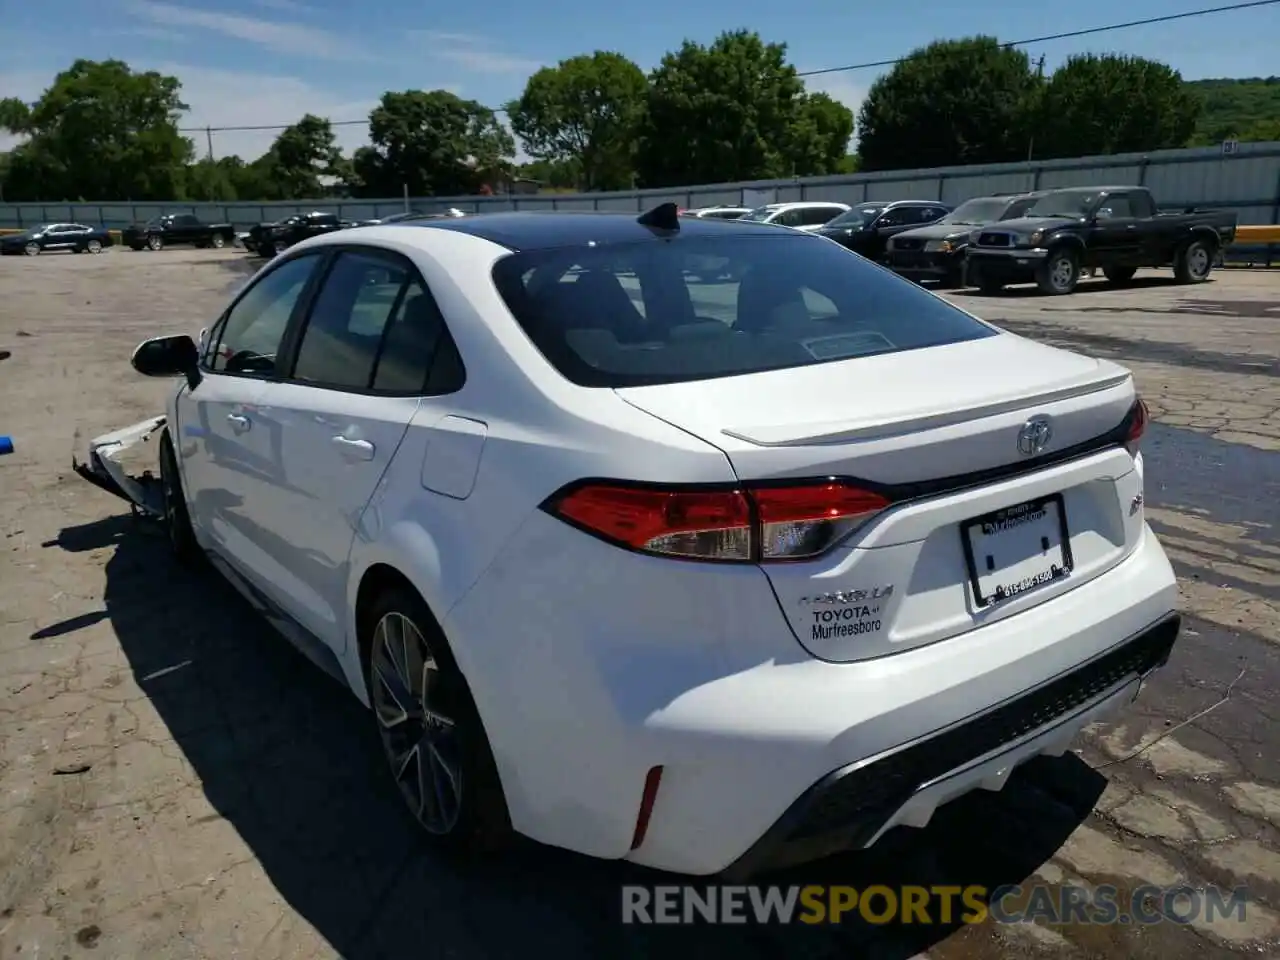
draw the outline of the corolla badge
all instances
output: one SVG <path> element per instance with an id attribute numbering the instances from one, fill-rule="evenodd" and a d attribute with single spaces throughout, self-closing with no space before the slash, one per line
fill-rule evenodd
<path id="1" fill-rule="evenodd" d="M 1033 456 L 1042 452 L 1047 446 L 1052 436 L 1052 427 L 1047 417 L 1034 417 L 1025 422 L 1017 435 L 1017 445 L 1019 453 L 1025 456 Z"/>
<path id="2" fill-rule="evenodd" d="M 799 599 L 799 603 L 806 606 L 819 605 L 836 605 L 859 604 L 867 601 L 884 599 L 892 595 L 894 590 L 893 585 L 885 585 L 872 588 L 830 592 L 812 596 L 804 596 Z"/>

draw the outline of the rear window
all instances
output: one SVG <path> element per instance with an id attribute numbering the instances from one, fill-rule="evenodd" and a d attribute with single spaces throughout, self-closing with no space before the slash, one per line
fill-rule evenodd
<path id="1" fill-rule="evenodd" d="M 519 324 L 550 363 L 570 381 L 589 387 L 621 387 L 702 380 L 924 348 L 993 336 L 998 332 L 904 279 L 825 239 L 788 233 L 778 237 L 717 237 L 516 252 L 494 265 L 494 284 Z"/>

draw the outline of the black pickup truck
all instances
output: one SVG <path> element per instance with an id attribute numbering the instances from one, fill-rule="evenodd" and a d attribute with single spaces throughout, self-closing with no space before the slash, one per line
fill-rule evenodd
<path id="1" fill-rule="evenodd" d="M 278 221 L 259 224 L 250 229 L 248 235 L 242 238 L 243 245 L 248 252 L 267 258 L 274 257 L 279 251 L 311 237 L 357 225 L 352 221 L 342 220 L 336 214 L 320 212 L 293 215 Z"/>
<path id="2" fill-rule="evenodd" d="M 992 224 L 972 234 L 966 257 L 967 282 L 990 294 L 1010 284 L 1035 282 L 1045 294 L 1060 295 L 1073 293 L 1084 270 L 1099 270 L 1114 284 L 1129 282 L 1139 268 L 1171 267 L 1179 283 L 1199 283 L 1207 279 L 1220 252 L 1234 240 L 1238 216 L 1231 211 L 1190 209 L 1182 212 L 1159 212 L 1150 191 L 1138 185 L 1053 189 L 1040 196 L 1022 217 Z"/>
<path id="3" fill-rule="evenodd" d="M 205 223 L 193 214 L 185 213 L 165 214 L 143 224 L 133 224 L 122 231 L 122 244 L 136 251 L 147 249 L 158 251 L 170 245 L 193 245 L 199 247 L 221 248 L 234 243 L 235 233 L 232 223 Z"/>

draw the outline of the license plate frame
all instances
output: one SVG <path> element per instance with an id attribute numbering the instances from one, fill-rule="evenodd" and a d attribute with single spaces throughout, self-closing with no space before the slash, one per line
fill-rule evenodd
<path id="1" fill-rule="evenodd" d="M 961 541 L 971 588 L 976 605 L 981 609 L 990 608 L 1062 579 L 1070 574 L 1074 567 L 1064 497 L 1059 492 L 1018 503 L 965 521 L 960 524 Z M 1051 561 L 1050 569 L 1036 577 L 1048 576 L 1007 594 L 1000 587 L 995 594 L 988 596 L 983 593 L 977 560 L 973 530 L 984 525 L 1004 521 L 1022 512 L 1038 510 L 1049 506 L 1053 507 L 1057 520 L 1058 550 L 1062 563 L 1060 567 Z"/>

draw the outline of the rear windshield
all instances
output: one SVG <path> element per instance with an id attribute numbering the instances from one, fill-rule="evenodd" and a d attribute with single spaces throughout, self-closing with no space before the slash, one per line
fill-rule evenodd
<path id="1" fill-rule="evenodd" d="M 777 237 L 716 237 L 517 252 L 494 265 L 494 283 L 520 326 L 548 360 L 568 380 L 589 387 L 620 387 L 682 382 L 804 366 L 941 345 L 997 335 L 996 331 L 912 283 L 823 238 L 787 233 Z"/>

